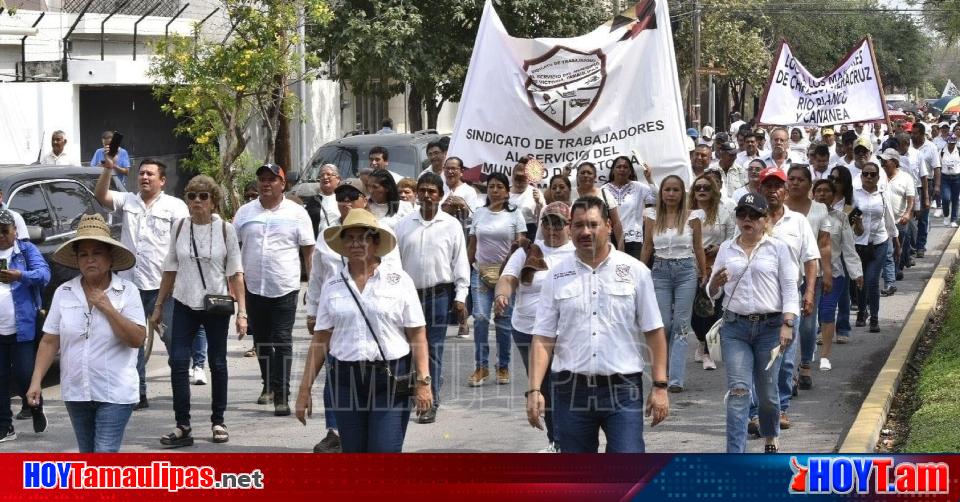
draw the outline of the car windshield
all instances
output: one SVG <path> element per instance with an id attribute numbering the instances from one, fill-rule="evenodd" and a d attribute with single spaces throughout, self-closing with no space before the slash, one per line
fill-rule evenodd
<path id="1" fill-rule="evenodd" d="M 329 145 L 319 149 L 303 177 L 303 181 L 310 182 L 318 182 L 320 168 L 325 164 L 333 164 L 337 166 L 342 179 L 358 176 L 358 168 L 368 166 L 369 149 L 374 145 L 344 146 Z M 426 155 L 418 155 L 417 146 L 411 145 L 400 145 L 387 147 L 390 156 L 388 169 L 405 177 L 415 178 L 422 168 L 418 159 Z"/>

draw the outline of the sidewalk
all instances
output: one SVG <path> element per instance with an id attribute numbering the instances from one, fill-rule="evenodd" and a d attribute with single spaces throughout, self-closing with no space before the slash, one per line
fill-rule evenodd
<path id="1" fill-rule="evenodd" d="M 930 231 L 927 257 L 917 261 L 917 266 L 907 270 L 905 280 L 898 283 L 896 296 L 881 299 L 881 334 L 869 334 L 866 328 L 854 328 L 851 343 L 834 347 L 832 372 L 814 371 L 814 388 L 794 399 L 789 412 L 793 426 L 781 435 L 782 452 L 833 452 L 850 425 L 924 285 L 955 229 L 943 228 L 939 220 Z M 478 388 L 466 387 L 466 380 L 473 368 L 473 339 L 456 339 L 456 328 L 451 328 L 447 339 L 444 368 L 445 379 L 438 422 L 428 425 L 410 423 L 404 451 L 421 452 L 535 452 L 546 446 L 546 435 L 527 425 L 523 392 L 527 389 L 526 376 L 514 348 L 511 366 L 513 381 L 509 386 L 490 383 Z M 241 356 L 253 344 L 250 338 L 238 342 L 232 333 L 228 342 L 229 394 L 226 422 L 231 435 L 230 443 L 219 445 L 209 442 L 209 386 L 191 386 L 193 397 L 192 419 L 196 438 L 196 446 L 172 451 L 185 452 L 308 452 L 324 436 L 321 383 L 314 385 L 315 414 L 306 428 L 292 417 L 273 417 L 273 407 L 255 405 L 261 387 L 256 359 Z M 644 432 L 648 452 L 723 452 L 725 448 L 725 376 L 722 362 L 717 371 L 704 372 L 693 360 L 694 343 L 690 344 L 685 392 L 671 395 L 671 415 L 665 423 Z M 126 432 L 122 452 L 162 452 L 158 438 L 174 429 L 174 419 L 166 354 L 162 345 L 157 346 L 148 366 L 149 409 L 135 412 Z M 76 452 L 76 445 L 71 425 L 60 400 L 59 386 L 44 389 L 50 426 L 45 434 L 35 436 L 30 429 L 30 421 L 14 421 L 20 436 L 17 440 L 0 445 L 0 451 Z M 292 383 L 295 396 L 309 339 L 305 326 L 305 314 L 301 308 L 297 315 Z M 749 441 L 748 451 L 761 451 L 761 441 Z M 19 401 L 14 399 L 14 412 L 18 411 Z"/>

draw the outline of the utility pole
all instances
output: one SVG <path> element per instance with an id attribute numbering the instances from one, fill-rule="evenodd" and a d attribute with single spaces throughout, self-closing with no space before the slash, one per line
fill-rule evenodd
<path id="1" fill-rule="evenodd" d="M 700 90 L 700 58 L 701 52 L 700 21 L 701 11 L 700 0 L 694 0 L 693 19 L 692 23 L 693 27 L 693 50 L 692 95 L 690 111 L 690 116 L 693 126 L 699 130 L 701 125 L 700 116 L 700 101 L 701 97 Z"/>

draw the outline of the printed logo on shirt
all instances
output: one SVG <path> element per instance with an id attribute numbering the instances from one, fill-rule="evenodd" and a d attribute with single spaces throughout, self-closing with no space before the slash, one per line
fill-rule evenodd
<path id="1" fill-rule="evenodd" d="M 617 277 L 617 281 L 622 282 L 630 282 L 631 269 L 630 265 L 624 264 L 620 264 L 615 267 L 615 272 Z"/>
<path id="2" fill-rule="evenodd" d="M 391 285 L 395 285 L 399 283 L 401 279 L 401 275 L 394 273 L 390 273 L 386 275 L 387 283 Z"/>
<path id="3" fill-rule="evenodd" d="M 575 276 L 577 272 L 573 271 L 565 271 L 567 272 L 562 272 L 555 274 L 554 275 L 554 280 L 559 279 L 564 277 Z"/>

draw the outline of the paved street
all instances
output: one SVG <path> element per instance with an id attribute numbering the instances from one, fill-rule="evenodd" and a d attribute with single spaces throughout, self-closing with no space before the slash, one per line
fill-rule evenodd
<path id="1" fill-rule="evenodd" d="M 834 346 L 833 370 L 825 373 L 814 370 L 814 389 L 795 398 L 789 412 L 794 426 L 781 434 L 783 452 L 832 452 L 848 428 L 915 301 L 954 230 L 942 227 L 942 220 L 937 219 L 930 231 L 927 257 L 917 261 L 917 266 L 908 270 L 896 296 L 881 299 L 881 334 L 869 334 L 866 328 L 854 328 L 851 344 Z M 465 382 L 473 367 L 473 340 L 455 338 L 452 329 L 447 341 L 442 404 L 437 423 L 430 425 L 410 424 L 404 450 L 418 452 L 534 452 L 546 446 L 545 433 L 530 428 L 525 419 L 523 392 L 528 385 L 516 349 L 513 353 L 513 381 L 510 386 L 491 383 L 479 388 L 467 388 Z M 232 438 L 228 444 L 216 445 L 210 442 L 209 419 L 209 386 L 193 386 L 193 424 L 197 441 L 194 447 L 177 450 L 187 452 L 308 452 L 325 432 L 319 407 L 322 402 L 319 383 L 314 389 L 318 411 L 305 428 L 292 417 L 273 417 L 273 407 L 254 404 L 261 389 L 256 359 L 241 356 L 251 345 L 251 340 L 238 341 L 231 335 L 228 355 L 230 395 L 225 419 Z M 723 452 L 725 428 L 725 377 L 722 363 L 717 371 L 705 372 L 691 359 L 695 343 L 690 344 L 685 392 L 671 395 L 671 417 L 664 423 L 644 433 L 648 452 Z M 161 346 L 152 358 L 148 367 L 150 408 L 133 414 L 124 442 L 123 452 L 149 452 L 162 450 L 157 438 L 173 430 L 174 420 L 166 355 Z M 15 441 L 0 445 L 0 451 L 76 452 L 75 439 L 59 395 L 58 385 L 45 390 L 50 428 L 42 436 L 31 433 L 29 421 L 15 421 L 20 437 Z M 305 314 L 300 311 L 295 336 L 294 390 L 298 384 L 309 337 L 305 328 Z M 750 441 L 748 451 L 761 451 L 761 441 Z"/>

